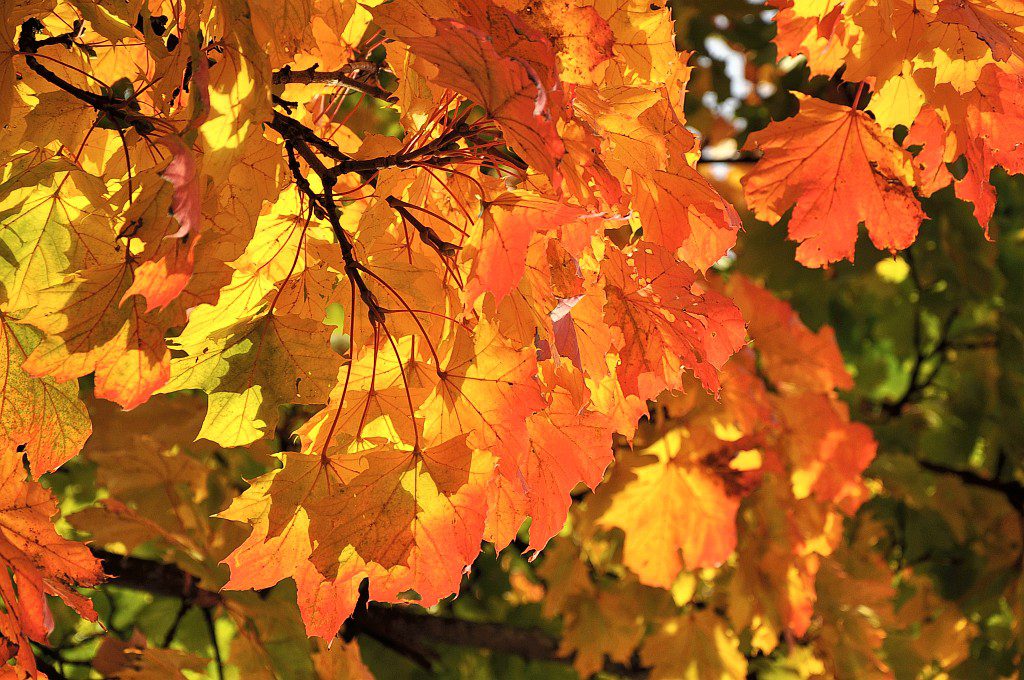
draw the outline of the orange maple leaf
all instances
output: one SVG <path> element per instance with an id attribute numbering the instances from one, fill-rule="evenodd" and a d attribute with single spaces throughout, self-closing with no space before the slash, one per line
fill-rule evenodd
<path id="1" fill-rule="evenodd" d="M 606 283 L 605 321 L 613 330 L 613 346 L 621 358 L 617 376 L 624 392 L 646 399 L 652 398 L 665 389 L 678 389 L 681 385 L 681 367 L 692 371 L 708 390 L 718 390 L 717 371 L 742 344 L 746 335 L 742 319 L 734 305 L 718 293 L 703 289 L 692 270 L 678 260 L 664 247 L 641 241 L 624 250 L 610 249 L 602 268 Z"/>
<path id="2" fill-rule="evenodd" d="M 0 614 L 0 665 L 15 657 L 24 669 L 34 670 L 36 666 L 29 640 L 45 644 L 53 623 L 46 601 L 46 595 L 58 596 L 80 615 L 91 621 L 96 621 L 96 614 L 89 600 L 74 589 L 96 585 L 103 579 L 101 564 L 84 544 L 65 539 L 58 535 L 49 519 L 57 513 L 57 504 L 51 493 L 36 482 L 26 480 L 20 457 L 12 450 L 0 454 L 0 600 L 3 604 Z"/>
<path id="3" fill-rule="evenodd" d="M 800 112 L 793 118 L 773 123 L 767 128 L 750 136 L 747 147 L 762 150 L 763 156 L 743 181 L 746 198 L 758 217 L 773 224 L 779 222 L 786 211 L 793 207 L 788 236 L 799 243 L 797 259 L 805 265 L 819 267 L 844 259 L 853 259 L 858 225 L 863 221 L 875 247 L 897 251 L 912 243 L 925 216 L 913 192 L 915 181 L 910 153 L 900 147 L 863 111 L 802 96 Z"/>

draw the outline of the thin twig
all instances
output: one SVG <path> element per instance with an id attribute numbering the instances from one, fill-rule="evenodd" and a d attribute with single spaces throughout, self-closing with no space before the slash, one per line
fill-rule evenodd
<path id="1" fill-rule="evenodd" d="M 165 636 L 161 648 L 168 648 L 173 641 L 179 627 L 186 614 L 191 608 L 191 603 L 188 599 L 182 598 L 179 609 L 172 623 Z"/>
<path id="2" fill-rule="evenodd" d="M 215 623 L 212 612 L 212 607 L 203 607 L 202 611 L 213 650 L 215 663 L 217 670 L 217 676 L 219 680 L 224 680 L 224 666 L 220 648 L 216 634 Z"/>

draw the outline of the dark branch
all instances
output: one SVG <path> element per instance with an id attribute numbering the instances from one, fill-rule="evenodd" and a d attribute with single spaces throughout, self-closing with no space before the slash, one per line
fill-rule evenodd
<path id="1" fill-rule="evenodd" d="M 384 311 L 373 293 L 365 283 L 362 274 L 365 270 L 356 258 L 354 243 L 342 226 L 340 216 L 332 195 L 331 185 L 324 182 L 324 176 L 328 172 L 321 161 L 303 139 L 286 139 L 286 147 L 289 168 L 298 189 L 310 201 L 313 211 L 319 216 L 328 220 L 340 248 L 345 265 L 345 271 L 351 283 L 358 291 L 362 302 L 366 305 L 369 321 L 375 328 L 384 321 Z M 302 172 L 296 153 L 304 158 L 323 183 L 324 187 L 322 194 L 315 192 Z"/>
<path id="2" fill-rule="evenodd" d="M 281 114 L 275 111 L 271 120 L 268 125 L 282 136 L 285 140 L 295 143 L 301 142 L 315 149 L 325 156 L 341 163 L 352 162 L 351 158 L 342 152 L 333 144 L 323 139 L 314 131 L 293 118 Z"/>
<path id="3" fill-rule="evenodd" d="M 477 130 L 466 122 L 467 112 L 451 121 L 447 129 L 436 138 L 418 147 L 407 148 L 394 154 L 368 159 L 353 159 L 343 153 L 332 143 L 322 138 L 313 130 L 291 117 L 276 111 L 267 125 L 283 136 L 289 168 L 298 189 L 309 201 L 314 214 L 330 223 L 345 263 L 345 272 L 366 307 L 371 326 L 375 329 L 383 327 L 386 311 L 366 284 L 363 274 L 378 278 L 357 260 L 354 242 L 342 225 L 340 213 L 333 194 L 333 188 L 341 176 L 348 173 L 359 173 L 366 182 L 371 182 L 378 170 L 390 167 L 404 168 L 420 164 L 444 165 L 450 160 L 444 155 L 457 148 L 460 141 L 467 139 Z M 456 247 L 442 240 L 430 229 L 406 212 L 401 215 L 415 226 L 425 242 L 450 264 L 456 253 Z M 299 164 L 299 157 L 319 179 L 322 190 L 314 190 Z M 335 163 L 329 167 L 324 159 Z M 297 75 L 288 70 L 289 76 Z"/>
<path id="4" fill-rule="evenodd" d="M 431 648 L 436 644 L 472 647 L 516 655 L 526 659 L 567 662 L 567 658 L 559 654 L 557 638 L 539 629 L 521 628 L 499 623 L 473 622 L 446 616 L 421 614 L 404 607 L 369 603 L 367 607 L 347 622 L 346 630 L 349 635 L 365 634 L 385 642 L 398 641 L 417 649 Z M 92 547 L 93 553 L 101 560 L 110 585 L 129 588 L 163 596 L 181 598 L 207 609 L 223 601 L 222 594 L 199 587 L 195 578 L 175 566 L 135 557 L 120 555 Z"/>
<path id="5" fill-rule="evenodd" d="M 342 86 L 358 91 L 383 101 L 390 102 L 396 101 L 393 94 L 374 83 L 367 82 L 354 78 L 351 73 L 361 70 L 377 70 L 375 65 L 362 62 L 356 64 L 348 64 L 335 71 L 318 71 L 318 65 L 314 65 L 304 70 L 296 71 L 287 66 L 273 74 L 272 79 L 273 84 L 318 84 Z"/>
<path id="6" fill-rule="evenodd" d="M 219 644 L 216 635 L 216 629 L 215 622 L 212 611 L 208 607 L 202 610 L 204 620 L 213 650 L 215 664 L 217 671 L 217 676 L 218 680 L 224 680 L 224 667 L 223 660 Z"/>
<path id="7" fill-rule="evenodd" d="M 530 660 L 559 661 L 566 659 L 558 653 L 559 642 L 556 638 L 538 629 L 519 628 L 499 623 L 477 622 L 448 617 L 422 614 L 401 607 L 380 605 L 371 602 L 364 612 L 354 617 L 347 624 L 355 633 L 362 632 L 378 637 L 426 643 L 484 648 L 492 651 L 511 654 Z"/>
<path id="8" fill-rule="evenodd" d="M 942 323 L 934 346 L 929 350 L 924 347 L 923 332 L 924 321 L 921 298 L 929 288 L 925 286 L 917 269 L 911 247 L 904 250 L 904 257 L 909 267 L 909 272 L 916 291 L 916 296 L 913 300 L 914 313 L 911 340 L 915 353 L 906 389 L 898 398 L 882 404 L 882 412 L 887 416 L 896 417 L 902 414 L 906 407 L 918 400 L 933 383 L 948 359 L 951 331 L 959 316 L 959 308 L 955 308 Z M 925 372 L 926 365 L 932 362 L 931 370 Z"/>
<path id="9" fill-rule="evenodd" d="M 178 611 L 163 639 L 162 648 L 169 648 L 174 639 L 181 623 L 192 606 L 188 599 L 182 598 Z"/>
<path id="10" fill-rule="evenodd" d="M 739 151 L 731 155 L 721 158 L 717 158 L 702 154 L 696 163 L 701 164 L 714 164 L 718 163 L 729 164 L 755 164 L 760 158 L 760 153 L 749 151 Z"/>
<path id="11" fill-rule="evenodd" d="M 38 670 L 44 673 L 46 677 L 56 680 L 66 680 L 67 676 L 47 660 L 38 658 L 35 659 Z"/>
<path id="12" fill-rule="evenodd" d="M 460 248 L 458 245 L 444 241 L 433 229 L 422 222 L 410 212 L 410 208 L 414 209 L 417 207 L 389 195 L 386 202 L 408 223 L 414 227 L 423 243 L 437 252 L 441 258 L 450 260 L 454 258 Z"/>
<path id="13" fill-rule="evenodd" d="M 1009 503 L 1019 512 L 1024 513 L 1024 485 L 1014 481 L 1006 481 L 985 477 L 973 471 L 948 467 L 927 461 L 917 460 L 919 466 L 934 473 L 950 475 L 956 477 L 966 485 L 990 490 L 1004 495 Z"/>
<path id="14" fill-rule="evenodd" d="M 201 607 L 210 607 L 222 601 L 222 597 L 219 593 L 201 588 L 194 577 L 172 564 L 165 564 L 145 559 L 117 554 L 90 546 L 94 555 L 101 560 L 104 572 L 109 576 L 112 584 L 163 596 L 181 598 Z"/>
<path id="15" fill-rule="evenodd" d="M 313 161 L 301 152 L 301 147 L 297 146 L 300 154 L 321 178 L 325 187 L 332 187 L 343 174 L 357 173 L 367 178 L 383 168 L 404 168 L 431 161 L 435 155 L 448 150 L 472 132 L 472 127 L 461 121 L 456 121 L 448 130 L 432 141 L 422 146 L 379 157 L 364 159 L 353 159 L 340 151 L 337 147 L 323 139 L 314 131 L 294 119 L 275 111 L 268 125 L 286 140 L 294 143 L 301 142 L 336 163 L 329 168 L 320 160 Z"/>
<path id="16" fill-rule="evenodd" d="M 56 36 L 40 39 L 36 36 L 45 29 L 43 23 L 35 18 L 29 18 L 21 24 L 18 48 L 24 55 L 27 64 L 35 73 L 48 82 L 108 116 L 110 122 L 134 127 L 143 137 L 154 130 L 153 120 L 137 111 L 138 105 L 133 99 L 123 99 L 82 89 L 65 80 L 39 62 L 35 55 L 41 47 L 52 45 L 62 45 L 70 49 L 81 34 L 83 26 L 82 21 L 76 21 L 72 31 Z"/>

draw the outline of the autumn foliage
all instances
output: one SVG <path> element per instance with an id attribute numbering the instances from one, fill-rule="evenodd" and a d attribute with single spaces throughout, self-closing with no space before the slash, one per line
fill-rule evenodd
<path id="1" fill-rule="evenodd" d="M 798 678 L 931 677 L 966 662 L 983 616 L 1019 611 L 1020 499 L 1011 468 L 989 469 L 984 446 L 967 464 L 888 478 L 879 445 L 900 451 L 941 416 L 914 421 L 902 438 L 885 429 L 930 395 L 965 317 L 1021 344 L 1000 310 L 1014 308 L 1014 259 L 988 258 L 1009 282 L 1001 292 L 970 284 L 992 308 L 965 302 L 921 322 L 954 275 L 940 271 L 931 284 L 909 251 L 935 214 L 925 208 L 948 193 L 971 204 L 970 248 L 995 248 L 1001 238 L 995 184 L 1024 167 L 1024 5 L 1016 0 L 772 1 L 777 56 L 759 67 L 790 113 L 747 135 L 735 114 L 707 103 L 713 89 L 694 11 L 749 25 L 764 6 L 690 10 L 637 1 L 395 0 L 362 4 L 345 0 L 0 0 L 0 438 L 0 677 L 157 677 L 367 677 L 389 667 L 388 653 L 435 672 L 446 663 L 429 641 L 429 626 L 516 623 L 511 609 L 561 624 L 557 640 L 536 626 L 440 643 L 477 645 L 590 675 L 603 672 L 701 680 L 787 672 Z M 960 519 L 912 480 L 945 470 L 1010 502 L 992 523 L 1007 539 L 989 557 L 1007 571 L 977 614 L 934 603 L 949 595 L 895 551 L 882 511 L 890 501 Z M 795 264 L 743 240 L 754 221 L 785 223 L 800 267 L 800 276 L 870 276 L 894 286 L 915 284 L 912 360 L 899 366 L 892 347 L 845 362 L 834 332 L 819 315 L 813 329 L 765 284 L 778 276 L 761 263 Z M 860 400 L 882 365 L 909 372 L 908 387 Z M 502 574 L 501 603 L 460 611 L 494 569 Z M 852 346 L 880 338 L 841 313 L 831 319 Z M 153 625 L 140 611 L 133 589 L 170 606 Z M 937 260 L 963 262 L 973 250 L 941 247 Z M 794 305 L 832 295 L 823 284 L 814 295 L 793 287 Z M 805 70 L 803 86 L 785 85 L 793 62 Z M 1001 404 L 1023 383 L 1007 376 Z M 860 224 L 875 248 L 857 250 Z"/>

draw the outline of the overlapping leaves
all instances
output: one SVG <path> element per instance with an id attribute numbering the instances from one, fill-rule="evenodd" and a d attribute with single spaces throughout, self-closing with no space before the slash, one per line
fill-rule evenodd
<path id="1" fill-rule="evenodd" d="M 847 107 L 804 98 L 795 118 L 773 123 L 750 139 L 750 147 L 764 149 L 765 156 L 745 179 L 746 197 L 759 218 L 775 224 L 792 207 L 789 235 L 801 244 L 796 258 L 810 267 L 853 258 L 858 224 L 864 223 L 875 247 L 895 251 L 913 243 L 924 214 L 914 190 L 924 197 L 953 182 L 957 196 L 972 203 L 977 220 L 989 235 L 997 197 L 988 176 L 998 166 L 1013 174 L 1024 171 L 1018 146 L 1024 30 L 1020 2 L 977 0 L 925 2 L 786 2 L 779 3 L 777 44 L 781 54 L 805 56 L 813 74 L 841 73 L 843 79 L 861 85 Z M 967 171 L 954 177 L 945 166 L 959 159 L 966 161 Z M 896 136 L 894 141 L 894 130 L 911 129 L 910 136 Z"/>
<path id="2" fill-rule="evenodd" d="M 591 54 L 575 21 L 485 2 L 427 7 L 396 1 L 373 11 L 390 40 L 385 61 L 355 66 L 331 61 L 326 35 L 342 36 L 353 64 L 372 52 L 365 9 L 324 14 L 314 3 L 265 8 L 257 3 L 222 2 L 214 13 L 175 13 L 174 44 L 165 35 L 168 24 L 91 11 L 77 3 L 15 12 L 22 79 L 4 84 L 12 101 L 12 160 L 4 170 L 5 316 L 14 396 L 33 394 L 41 413 L 64 428 L 67 440 L 47 447 L 14 410 L 4 409 L 12 446 L 25 446 L 36 473 L 51 469 L 78 449 L 87 427 L 69 382 L 92 373 L 95 394 L 132 410 L 157 393 L 199 389 L 208 399 L 200 436 L 224 447 L 250 445 L 274 433 L 279 407 L 301 403 L 320 409 L 298 432 L 300 451 L 280 454 L 281 468 L 259 478 L 220 516 L 251 525 L 251 535 L 229 556 L 230 588 L 265 588 L 288 576 L 295 579 L 308 632 L 331 638 L 356 604 L 358 584 L 368 577 L 372 599 L 431 603 L 454 592 L 484 538 L 505 546 L 531 518 L 530 546 L 539 550 L 562 528 L 576 485 L 597 486 L 612 458 L 612 433 L 631 435 L 648 401 L 692 372 L 708 390 L 717 390 L 719 370 L 744 341 L 743 320 L 730 300 L 711 290 L 700 275 L 734 244 L 739 219 L 690 163 L 696 139 L 685 129 L 681 101 L 689 71 L 671 44 L 671 22 L 665 10 L 580 4 L 572 12 L 605 38 Z M 394 103 L 404 127 L 402 136 L 358 138 L 321 114 L 340 101 L 324 67 Z M 89 130 L 21 123 L 48 99 L 55 99 Z M 138 498 L 126 504 L 111 498 L 103 510 L 134 537 L 146 525 Z M 399 87 L 390 97 L 372 79 L 391 68 Z M 159 532 L 182 550 L 181 530 L 164 527 Z M 345 319 L 336 332 L 325 321 L 335 307 Z M 332 350 L 331 333 L 344 333 L 346 349 Z"/>
<path id="3" fill-rule="evenodd" d="M 153 394 L 192 391 L 189 434 L 229 449 L 277 439 L 271 466 L 220 513 L 223 535 L 197 514 L 156 519 L 150 491 L 183 482 L 167 501 L 176 507 L 201 502 L 205 463 L 154 446 L 159 464 L 139 467 L 101 437 L 90 453 L 113 497 L 79 517 L 79 525 L 110 545 L 115 524 L 129 548 L 158 538 L 204 579 L 221 586 L 211 561 L 224 559 L 231 589 L 266 588 L 291 577 L 308 633 L 331 639 L 356 607 L 363 581 L 372 600 L 432 604 L 455 592 L 484 540 L 506 547 L 528 521 L 527 548 L 539 551 L 564 527 L 575 490 L 598 487 L 614 457 L 616 435 L 633 444 L 579 518 L 590 541 L 619 541 L 628 584 L 681 596 L 695 569 L 715 569 L 734 597 L 724 612 L 702 607 L 661 617 L 645 640 L 624 590 L 600 594 L 569 621 L 617 620 L 627 643 L 576 633 L 582 670 L 635 651 L 646 665 L 702 676 L 742 673 L 736 630 L 750 629 L 755 649 L 769 654 L 786 635 L 805 635 L 818 600 L 836 614 L 828 626 L 858 628 L 839 591 L 858 577 L 832 558 L 839 523 L 867 497 L 859 475 L 874 456 L 874 441 L 834 393 L 851 385 L 828 331 L 812 334 L 786 306 L 743 278 L 724 284 L 703 275 L 736 245 L 740 216 L 694 165 L 701 145 L 683 115 L 689 55 L 677 53 L 668 9 L 639 1 L 548 4 L 484 1 L 391 2 L 371 8 L 349 2 L 230 0 L 109 7 L 72 1 L 2 4 L 0 231 L 3 464 L 11 518 L 35 508 L 24 521 L 73 564 L 53 564 L 13 538 L 3 561 L 17 588 L 4 588 L 4 655 L 30 666 L 23 637 L 40 642 L 47 631 L 20 605 L 54 593 L 87 615 L 90 609 L 71 589 L 100 578 L 85 549 L 54 534 L 48 493 L 23 475 L 22 454 L 36 477 L 74 457 L 90 431 L 75 381 L 90 375 L 93 394 L 129 410 L 164 401 Z M 846 106 L 803 96 L 798 114 L 750 137 L 761 158 L 744 182 L 748 205 L 759 218 L 778 223 L 788 211 L 800 262 L 819 267 L 852 256 L 860 222 L 880 249 L 899 250 L 913 242 L 924 216 L 918 200 L 953 182 L 986 227 L 994 213 L 993 167 L 1020 172 L 1021 23 L 1013 0 L 942 3 L 783 3 L 776 17 L 782 51 L 805 54 L 813 72 L 863 84 Z M 851 651 L 813 650 L 833 671 L 858 652 L 872 659 L 878 643 L 867 632 Z M 137 641 L 111 653 L 111 669 L 130 654 L 157 665 L 162 657 Z M 297 404 L 309 409 L 302 427 L 278 413 Z M 135 474 L 130 483 L 104 477 L 103 463 Z M 592 583 L 573 594 L 576 607 L 597 591 Z M 945 167 L 962 156 L 966 174 Z M 340 653 L 322 662 L 348 664 Z"/>

